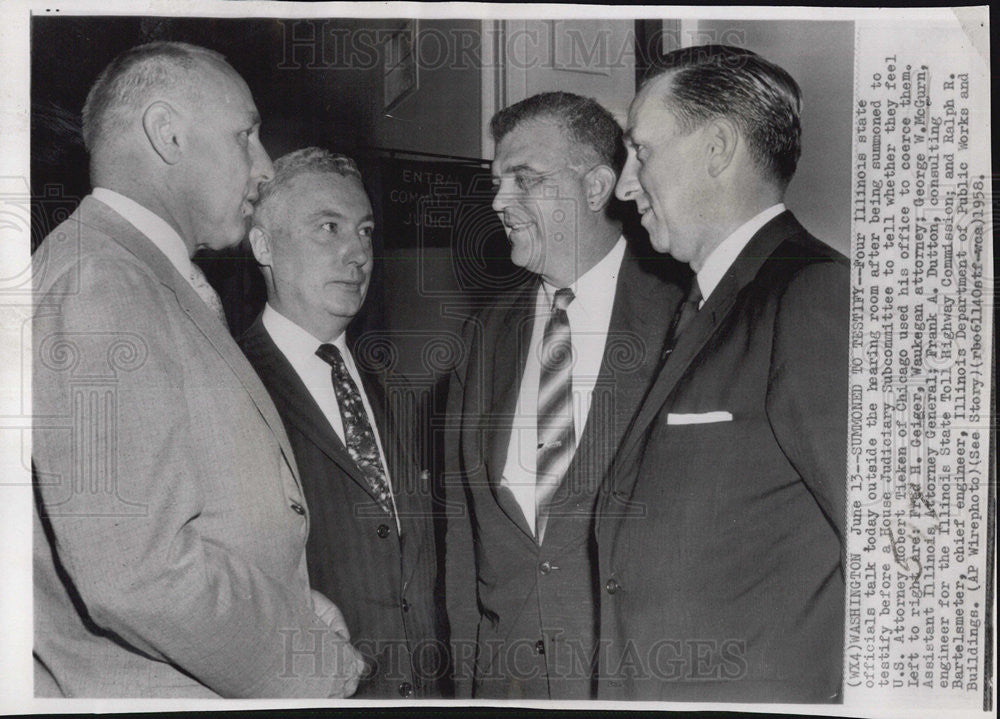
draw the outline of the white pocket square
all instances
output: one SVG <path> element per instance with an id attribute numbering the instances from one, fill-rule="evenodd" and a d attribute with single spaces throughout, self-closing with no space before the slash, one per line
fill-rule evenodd
<path id="1" fill-rule="evenodd" d="M 695 413 L 668 413 L 667 418 L 667 425 L 699 424 L 725 422 L 733 421 L 733 415 L 727 411 L 711 411 L 713 412 Z"/>

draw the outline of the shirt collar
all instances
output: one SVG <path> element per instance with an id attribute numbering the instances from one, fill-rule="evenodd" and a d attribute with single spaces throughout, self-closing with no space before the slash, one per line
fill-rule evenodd
<path id="1" fill-rule="evenodd" d="M 277 346 L 287 355 L 294 355 L 300 357 L 309 357 L 315 355 L 316 351 L 323 342 L 278 311 L 268 302 L 263 311 L 262 322 Z M 339 336 L 330 343 L 336 346 L 344 357 L 347 358 L 346 332 L 341 332 Z"/>
<path id="2" fill-rule="evenodd" d="M 620 269 L 627 245 L 628 244 L 622 235 L 605 256 L 569 286 L 575 296 L 570 308 L 592 314 L 600 306 L 603 298 L 614 295 Z M 553 297 L 558 288 L 543 281 L 542 286 L 547 306 L 551 308 Z"/>
<path id="3" fill-rule="evenodd" d="M 192 263 L 186 246 L 182 238 L 171 225 L 158 215 L 132 199 L 112 190 L 100 186 L 93 189 L 92 196 L 110 207 L 150 240 L 167 258 L 184 278 L 190 280 Z"/>
<path id="4" fill-rule="evenodd" d="M 702 304 L 706 301 L 722 279 L 727 271 L 758 230 L 787 209 L 783 203 L 778 203 L 762 211 L 739 227 L 712 251 L 697 275 L 697 280 L 703 297 Z"/>

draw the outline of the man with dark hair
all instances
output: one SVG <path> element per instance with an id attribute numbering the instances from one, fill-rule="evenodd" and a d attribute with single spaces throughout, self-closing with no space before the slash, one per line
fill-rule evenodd
<path id="1" fill-rule="evenodd" d="M 619 199 L 635 201 L 655 248 L 689 264 L 695 273 L 687 298 L 670 323 L 665 360 L 621 446 L 598 500 L 597 532 L 602 589 L 599 697 L 611 699 L 830 702 L 840 697 L 844 598 L 842 555 L 846 478 L 848 262 L 842 255 L 809 235 L 781 203 L 800 154 L 799 89 L 788 73 L 745 49 L 709 45 L 668 54 L 661 69 L 643 84 L 630 108 L 626 137 L 628 159 L 617 187 Z"/>
<path id="2" fill-rule="evenodd" d="M 271 176 L 271 162 L 258 137 L 260 119 L 246 83 L 216 52 L 180 43 L 154 43 L 132 49 L 113 61 L 93 85 L 84 110 L 84 136 L 91 155 L 92 195 L 41 244 L 34 257 L 33 391 L 35 692 L 38 696 L 101 697 L 189 697 L 348 696 L 365 665 L 347 640 L 338 608 L 309 587 L 304 552 L 309 518 L 288 438 L 267 392 L 229 334 L 218 298 L 190 257 L 200 248 L 228 248 L 243 239 L 259 183 Z"/>
<path id="3" fill-rule="evenodd" d="M 546 93 L 529 98 L 498 113 L 490 123 L 497 146 L 492 171 L 497 190 L 493 205 L 507 230 L 513 263 L 529 270 L 535 279 L 472 317 L 465 327 L 468 355 L 450 379 L 448 417 L 457 424 L 446 436 L 446 492 L 449 514 L 446 541 L 446 590 L 458 695 L 485 698 L 585 699 L 592 697 L 597 620 L 593 512 L 597 488 L 617 444 L 647 388 L 663 345 L 665 327 L 654 318 L 673 309 L 683 293 L 680 287 L 644 270 L 608 210 L 621 160 L 620 129 L 613 117 L 594 100 L 567 93 Z M 660 269 L 675 267 L 668 259 Z"/>
<path id="4" fill-rule="evenodd" d="M 410 410 L 417 399 L 407 387 L 363 356 L 357 362 L 347 342 L 346 329 L 363 305 L 373 265 L 373 212 L 358 169 L 351 158 L 308 147 L 277 159 L 273 179 L 262 187 L 248 239 L 266 280 L 268 304 L 239 342 L 273 398 L 288 432 L 313 520 L 307 543 L 307 560 L 311 584 L 342 609 L 352 640 L 371 668 L 358 687 L 357 697 L 400 698 L 439 696 L 448 668 L 447 650 L 437 621 L 444 605 L 434 595 L 437 567 L 428 473 L 421 472 L 414 454 L 418 442 Z"/>

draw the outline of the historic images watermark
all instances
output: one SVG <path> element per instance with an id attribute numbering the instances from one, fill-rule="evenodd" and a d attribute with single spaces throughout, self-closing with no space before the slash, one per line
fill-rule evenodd
<path id="1" fill-rule="evenodd" d="M 482 69 L 502 65 L 512 70 L 544 69 L 600 72 L 615 68 L 635 68 L 637 53 L 645 62 L 663 52 L 661 48 L 682 43 L 698 45 L 713 43 L 745 46 L 745 31 L 735 27 L 718 31 L 692 29 L 685 32 L 672 28 L 660 27 L 638 43 L 634 31 L 621 36 L 605 28 L 592 29 L 557 21 L 549 27 L 534 26 L 509 29 L 501 27 L 487 28 L 483 31 L 466 28 L 440 28 L 428 23 L 419 27 L 412 49 L 418 67 L 424 69 Z M 348 28 L 332 20 L 282 20 L 282 53 L 279 69 L 335 70 L 342 69 L 363 70 L 381 67 L 384 45 L 400 32 L 397 27 L 367 26 Z M 485 53 L 486 46 L 495 48 L 495 52 Z"/>

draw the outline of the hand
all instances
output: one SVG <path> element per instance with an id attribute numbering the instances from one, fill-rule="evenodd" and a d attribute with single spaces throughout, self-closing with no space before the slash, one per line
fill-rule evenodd
<path id="1" fill-rule="evenodd" d="M 344 616 L 337 606 L 323 594 L 313 588 L 311 592 L 314 610 L 318 617 L 340 637 L 345 641 L 350 642 L 350 634 Z"/>
<path id="2" fill-rule="evenodd" d="M 316 590 L 311 590 L 314 611 L 321 620 L 326 624 L 341 641 L 335 643 L 335 649 L 337 653 L 339 670 L 337 674 L 341 677 L 343 684 L 331 694 L 331 698 L 346 698 L 354 694 L 357 689 L 360 679 L 366 672 L 368 668 L 362 656 L 350 643 L 350 634 L 344 616 L 337 606 L 324 595 Z"/>

